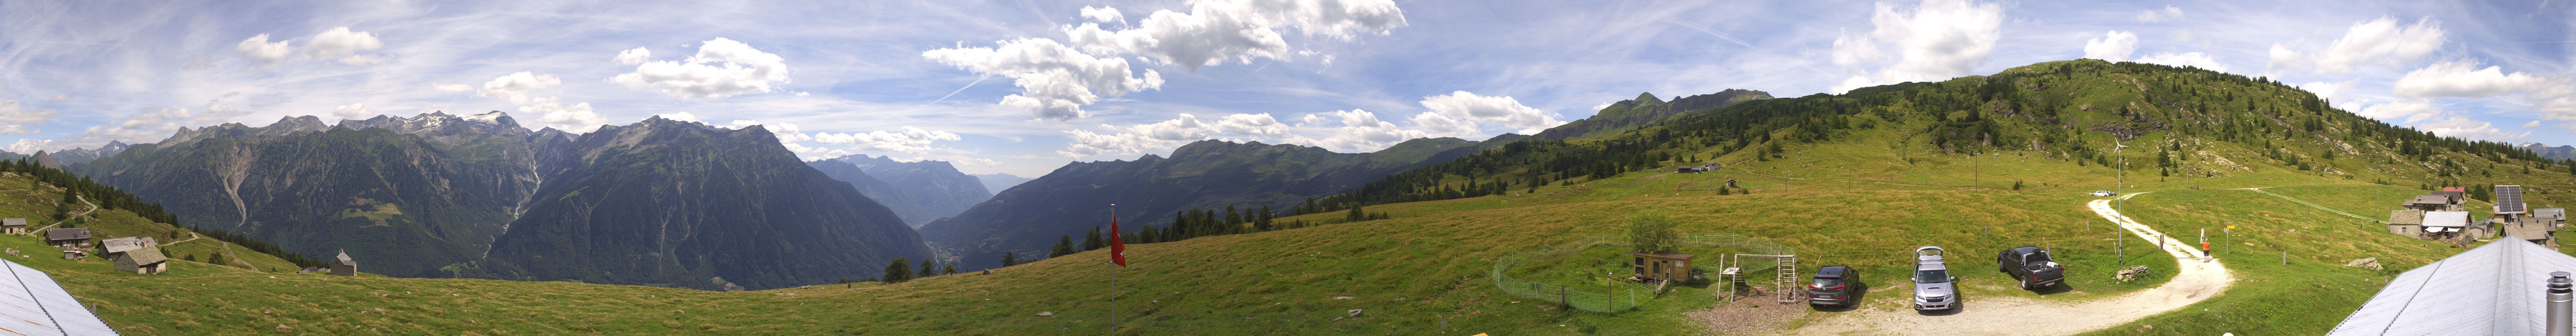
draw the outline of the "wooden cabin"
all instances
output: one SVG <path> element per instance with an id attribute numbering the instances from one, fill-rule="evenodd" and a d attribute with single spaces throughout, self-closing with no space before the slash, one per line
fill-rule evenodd
<path id="1" fill-rule="evenodd" d="M 28 228 L 27 220 L 23 218 L 8 218 L 4 219 L 0 219 L 0 234 L 17 235 L 25 235 Z"/>
<path id="2" fill-rule="evenodd" d="M 64 229 L 48 229 L 45 234 L 49 245 L 57 248 L 76 249 L 90 247 L 91 234 L 88 228 L 66 228 Z"/>
<path id="3" fill-rule="evenodd" d="M 352 276 L 358 272 L 355 269 L 357 265 L 351 257 L 342 249 L 334 259 L 327 261 L 330 273 L 335 275 Z"/>
<path id="4" fill-rule="evenodd" d="M 1631 252 L 1627 254 L 1632 258 L 1633 280 L 1642 282 L 1659 280 L 1681 282 L 1689 280 L 1691 266 L 1689 260 L 1695 256 L 1688 254 L 1642 253 Z"/>

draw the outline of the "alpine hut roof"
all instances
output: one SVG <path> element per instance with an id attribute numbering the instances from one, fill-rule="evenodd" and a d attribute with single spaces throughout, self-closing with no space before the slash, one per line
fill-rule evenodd
<path id="1" fill-rule="evenodd" d="M 64 229 L 53 229 L 47 230 L 46 234 L 49 240 L 85 240 L 91 238 L 91 234 L 88 228 L 66 228 Z"/>
<path id="2" fill-rule="evenodd" d="M 2518 239 L 2502 239 L 2402 273 L 2388 282 L 2385 287 L 2329 332 L 2328 336 L 2372 335 L 2544 335 L 2546 303 L 2544 288 L 2551 272 L 2564 271 L 2576 272 L 2576 257 Z"/>

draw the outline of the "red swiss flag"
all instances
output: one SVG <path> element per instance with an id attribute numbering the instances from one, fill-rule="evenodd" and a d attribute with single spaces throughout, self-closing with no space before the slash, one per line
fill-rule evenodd
<path id="1" fill-rule="evenodd" d="M 1124 232 L 1119 230 L 1116 218 L 1113 216 L 1110 228 L 1111 228 L 1109 236 L 1110 242 L 1110 253 L 1113 263 L 1122 266 L 1126 265 L 1124 254 L 1124 247 L 1120 232 Z"/>

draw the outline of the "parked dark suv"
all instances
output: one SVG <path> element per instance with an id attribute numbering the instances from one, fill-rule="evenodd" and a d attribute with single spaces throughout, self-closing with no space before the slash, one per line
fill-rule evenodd
<path id="1" fill-rule="evenodd" d="M 1854 305 L 1852 294 L 1857 290 L 1857 283 L 1858 277 L 1855 270 L 1847 266 L 1837 265 L 1831 265 L 1823 267 L 1816 272 L 1808 289 L 1809 303 L 1816 306 L 1822 306 L 1831 305 L 1848 307 Z"/>
<path id="2" fill-rule="evenodd" d="M 2021 289 L 2027 290 L 2047 287 L 2063 281 L 2063 268 L 2051 259 L 2047 251 L 2035 246 L 2021 246 L 1999 252 L 1998 261 L 1999 271 L 2018 280 Z"/>

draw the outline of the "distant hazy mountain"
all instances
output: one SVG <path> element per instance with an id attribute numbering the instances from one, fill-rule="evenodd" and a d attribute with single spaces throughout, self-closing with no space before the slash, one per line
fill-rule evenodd
<path id="1" fill-rule="evenodd" d="M 129 148 L 130 145 L 117 141 L 112 141 L 96 149 L 77 148 L 53 152 L 49 155 L 59 162 L 66 165 L 84 163 L 115 155 Z"/>
<path id="2" fill-rule="evenodd" d="M 951 255 L 963 258 L 964 267 L 974 269 L 997 267 L 1004 252 L 1014 252 L 1020 260 L 1042 259 L 1046 250 L 1067 233 L 1078 237 L 1095 226 L 1106 226 L 1110 213 L 1109 204 L 1119 204 L 1119 218 L 1131 225 L 1167 225 L 1174 212 L 1185 208 L 1272 205 L 1275 211 L 1286 212 L 1309 197 L 1345 192 L 1395 172 L 1444 161 L 1489 147 L 1478 145 L 1505 142 L 1524 137 L 1508 136 L 1484 143 L 1453 138 L 1414 139 L 1374 153 L 1334 153 L 1318 147 L 1204 140 L 1176 148 L 1169 158 L 1148 155 L 1133 161 L 1076 162 L 1007 190 L 957 216 L 932 222 L 920 228 L 924 237 Z"/>
<path id="3" fill-rule="evenodd" d="M 863 195 L 893 211 L 900 218 L 905 218 L 908 226 L 917 227 L 921 224 L 907 220 L 923 216 L 918 206 L 900 206 L 920 203 L 913 199 L 913 194 L 867 174 L 863 169 L 843 161 L 826 159 L 806 162 L 806 164 L 834 180 L 848 183 Z M 927 223 L 928 219 L 920 222 Z"/>
<path id="4" fill-rule="evenodd" d="M 1005 173 L 995 173 L 991 174 L 975 174 L 969 175 L 975 177 L 985 186 L 987 190 L 997 194 L 1014 186 L 1033 180 L 1034 178 L 1022 177 Z"/>
<path id="5" fill-rule="evenodd" d="M 400 276 L 460 276 L 530 280 L 559 280 L 721 289 L 715 277 L 748 288 L 772 288 L 875 276 L 888 258 L 929 258 L 927 247 L 892 212 L 797 160 L 763 128 L 732 130 L 660 119 L 578 135 L 551 129 L 530 131 L 499 111 L 469 116 L 430 113 L 408 118 L 382 117 L 325 125 L 317 117 L 291 117 L 262 128 L 233 124 L 183 129 L 161 143 L 135 145 L 108 157 L 69 169 L 161 204 L 184 222 L 249 235 L 310 256 L 343 249 L 368 264 L 368 272 Z"/>
<path id="6" fill-rule="evenodd" d="M 976 204 L 991 198 L 992 194 L 977 178 L 959 172 L 949 162 L 929 160 L 910 162 L 896 161 L 889 157 L 875 157 L 862 154 L 822 160 L 841 163 L 859 170 L 865 175 L 881 182 L 890 189 L 878 191 L 863 185 L 859 190 L 893 210 L 907 222 L 916 227 L 932 220 L 953 216 Z M 821 164 L 815 166 L 837 179 L 859 185 L 867 182 L 841 177 L 853 175 L 848 173 L 837 173 Z"/>
<path id="7" fill-rule="evenodd" d="M 2563 145 L 2554 147 L 2550 147 L 2539 143 L 2524 143 L 2520 147 L 2539 155 L 2544 158 L 2559 160 L 2563 160 L 2576 159 L 2576 146 Z"/>
<path id="8" fill-rule="evenodd" d="M 1550 140 L 1585 139 L 1614 135 L 1689 112 L 1712 109 L 1748 101 L 1774 98 L 1764 91 L 1728 89 L 1717 93 L 1682 97 L 1666 102 L 1649 93 L 1641 93 L 1637 98 L 1614 103 L 1604 108 L 1595 115 L 1542 131 L 1533 137 Z"/>
<path id="9" fill-rule="evenodd" d="M 719 289 L 730 283 L 756 290 L 877 276 L 889 258 L 929 259 L 929 248 L 892 211 L 800 161 L 763 128 L 726 129 L 656 117 L 628 126 L 608 126 L 563 143 L 539 160 L 562 170 L 550 173 L 523 215 L 494 243 L 488 260 L 469 271 L 506 279 L 557 280 Z"/>
<path id="10" fill-rule="evenodd" d="M 28 157 L 27 155 L 21 154 L 0 150 L 0 160 L 16 160 Z"/>

